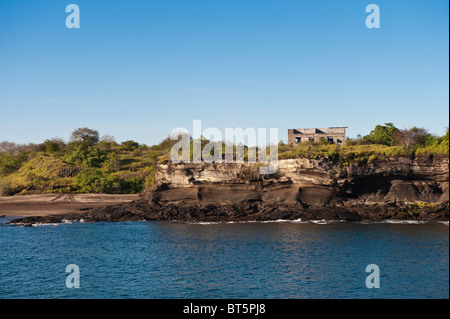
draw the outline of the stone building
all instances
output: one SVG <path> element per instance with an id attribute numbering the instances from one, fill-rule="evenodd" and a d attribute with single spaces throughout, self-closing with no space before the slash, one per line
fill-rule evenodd
<path id="1" fill-rule="evenodd" d="M 329 128 L 312 128 L 292 129 L 288 129 L 288 143 L 290 144 L 310 141 L 315 142 L 319 142 L 321 138 L 324 138 L 327 142 L 335 144 L 341 144 L 345 141 L 346 137 L 346 133 L 345 132 L 347 127 L 331 127 Z"/>

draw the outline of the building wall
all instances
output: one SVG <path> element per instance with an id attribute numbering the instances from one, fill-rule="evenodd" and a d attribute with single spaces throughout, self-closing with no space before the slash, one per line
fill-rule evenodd
<path id="1" fill-rule="evenodd" d="M 319 142 L 321 137 L 325 138 L 325 140 L 332 139 L 333 144 L 340 144 L 344 142 L 346 137 L 345 130 L 347 129 L 344 127 L 335 127 L 331 128 L 324 128 L 302 129 L 288 129 L 288 142 L 289 144 L 293 143 L 310 141 Z"/>

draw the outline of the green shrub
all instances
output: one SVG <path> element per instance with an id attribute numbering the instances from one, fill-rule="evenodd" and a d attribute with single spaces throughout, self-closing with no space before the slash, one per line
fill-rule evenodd
<path id="1" fill-rule="evenodd" d="M 107 174 L 99 169 L 91 168 L 87 168 L 79 173 L 74 179 L 74 187 L 81 193 L 121 193 L 121 182 L 120 178 L 114 175 Z"/>
<path id="2" fill-rule="evenodd" d="M 62 144 L 56 141 L 47 139 L 48 140 L 45 140 L 43 144 L 45 148 L 45 152 L 48 154 L 51 154 L 60 151 L 62 147 Z"/>
<path id="3" fill-rule="evenodd" d="M 389 146 L 393 146 L 394 144 L 394 138 L 395 134 L 399 131 L 393 124 L 394 123 L 385 123 L 385 125 L 376 125 L 376 127 L 367 135 L 363 137 L 363 139 L 366 143 L 371 144 L 379 144 Z"/>
<path id="4" fill-rule="evenodd" d="M 141 178 L 136 177 L 133 177 L 121 182 L 121 192 L 124 193 L 133 194 L 141 192 L 144 188 L 143 182 Z"/>
<path id="5" fill-rule="evenodd" d="M 119 145 L 119 150 L 124 151 L 132 151 L 136 150 L 139 146 L 139 143 L 136 142 L 132 140 L 127 140 L 129 141 L 122 142 L 120 146 Z"/>
<path id="6" fill-rule="evenodd" d="M 107 160 L 103 163 L 102 167 L 107 171 L 110 172 L 116 172 L 120 170 L 121 168 L 121 162 L 120 158 L 118 154 L 114 152 L 112 152 L 107 155 Z"/>
<path id="7" fill-rule="evenodd" d="M 82 145 L 78 145 L 75 149 L 71 154 L 67 154 L 62 158 L 67 162 L 73 164 L 77 164 L 82 165 L 86 167 L 99 167 L 107 158 L 105 153 L 94 146 L 85 147 Z"/>

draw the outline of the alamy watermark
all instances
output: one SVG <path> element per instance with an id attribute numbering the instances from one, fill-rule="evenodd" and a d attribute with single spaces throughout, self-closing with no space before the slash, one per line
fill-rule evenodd
<path id="1" fill-rule="evenodd" d="M 365 285 L 366 283 L 366 287 L 370 289 L 375 288 L 380 288 L 380 270 L 377 264 L 370 264 L 365 268 L 366 273 L 370 273 L 366 278 Z"/>
<path id="2" fill-rule="evenodd" d="M 80 28 L 80 10 L 78 5 L 74 4 L 70 4 L 66 6 L 66 13 L 71 13 L 66 17 L 65 24 L 66 22 L 66 27 L 70 29 L 73 28 Z"/>
<path id="3" fill-rule="evenodd" d="M 365 23 L 367 28 L 371 29 L 375 28 L 376 29 L 380 29 L 380 9 L 378 5 L 374 4 L 370 4 L 366 6 L 365 12 L 370 13 L 366 18 Z M 66 18 L 65 23 L 67 28 L 71 29 L 76 27 L 76 29 L 80 28 L 80 7 L 76 4 L 68 4 L 65 9 L 66 13 L 70 13 Z"/>
<path id="4" fill-rule="evenodd" d="M 372 29 L 372 28 L 379 29 L 380 27 L 380 10 L 378 5 L 374 4 L 369 4 L 366 8 L 366 13 L 370 13 L 366 18 L 366 19 L 365 23 L 367 28 Z"/>
<path id="5" fill-rule="evenodd" d="M 220 129 L 209 127 L 202 132 L 201 120 L 193 120 L 192 139 L 188 130 L 184 128 L 177 128 L 173 130 L 170 135 L 170 140 L 179 140 L 171 149 L 170 154 L 170 158 L 173 163 L 245 163 L 245 150 L 247 150 L 247 163 L 262 164 L 259 168 L 259 174 L 274 174 L 278 169 L 278 128 L 270 128 L 268 139 L 267 137 L 267 128 L 248 128 L 244 130 L 241 128 L 225 128 L 224 140 Z M 202 140 L 209 142 L 202 147 Z M 248 147 L 244 146 L 246 139 Z"/>
<path id="6" fill-rule="evenodd" d="M 80 270 L 77 264 L 69 264 L 68 266 L 67 264 L 65 271 L 69 273 L 70 273 L 66 278 L 66 287 L 69 288 L 80 288 Z"/>

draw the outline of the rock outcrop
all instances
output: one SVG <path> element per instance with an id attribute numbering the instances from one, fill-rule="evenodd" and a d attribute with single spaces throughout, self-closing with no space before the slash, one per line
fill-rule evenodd
<path id="1" fill-rule="evenodd" d="M 157 184 L 156 189 L 145 192 L 138 201 L 99 208 L 91 211 L 56 217 L 57 218 L 82 218 L 87 221 L 162 220 L 199 221 L 237 221 L 289 219 L 365 220 L 400 219 L 429 220 L 449 220 L 449 158 L 444 156 L 437 158 L 417 158 L 401 157 L 356 164 L 344 165 L 325 159 L 308 159 L 304 158 L 280 160 L 278 164 L 278 171 L 272 175 L 259 175 L 259 165 L 243 163 L 223 164 L 173 164 L 169 162 L 157 166 L 156 174 Z M 14 221 L 25 223 L 30 222 L 27 218 Z M 56 216 L 52 216 L 53 223 Z"/>

